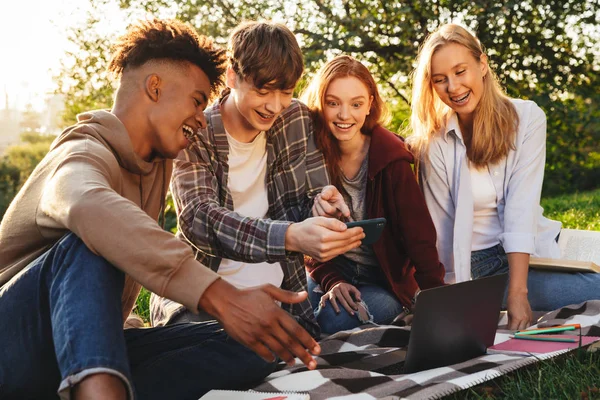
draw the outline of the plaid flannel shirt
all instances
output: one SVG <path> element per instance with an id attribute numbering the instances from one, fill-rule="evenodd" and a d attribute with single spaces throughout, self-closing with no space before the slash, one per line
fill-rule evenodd
<path id="1" fill-rule="evenodd" d="M 214 271 L 218 270 L 222 258 L 252 263 L 265 262 L 280 262 L 285 276 L 281 288 L 293 291 L 306 290 L 306 276 L 302 254 L 285 250 L 285 233 L 290 223 L 302 221 L 310 216 L 314 198 L 329 181 L 322 153 L 316 148 L 310 113 L 305 105 L 295 100 L 286 108 L 267 132 L 267 164 L 266 183 L 269 202 L 268 215 L 265 219 L 245 217 L 233 211 L 234 205 L 228 186 L 228 160 L 229 146 L 220 110 L 221 99 L 219 104 L 214 105 L 205 111 L 208 128 L 199 131 L 191 145 L 175 159 L 171 189 L 175 201 L 178 218 L 179 236 L 194 248 L 197 260 Z M 315 337 L 319 332 L 310 304 L 307 300 L 298 304 L 281 304 L 284 308 Z M 170 314 L 181 312 L 184 306 L 174 304 L 166 299 L 160 299 L 160 304 L 154 304 L 153 319 L 161 320 Z"/>

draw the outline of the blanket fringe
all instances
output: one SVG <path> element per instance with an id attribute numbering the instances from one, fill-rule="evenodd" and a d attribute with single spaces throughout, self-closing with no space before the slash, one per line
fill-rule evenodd
<path id="1" fill-rule="evenodd" d="M 567 349 L 545 354 L 533 355 L 506 365 L 502 365 L 489 371 L 489 375 L 487 375 L 483 378 L 461 385 L 457 385 L 453 387 L 432 396 L 428 399 L 438 399 L 460 391 L 465 390 L 478 385 L 502 376 L 516 370 L 532 364 L 568 353 L 572 349 Z"/>

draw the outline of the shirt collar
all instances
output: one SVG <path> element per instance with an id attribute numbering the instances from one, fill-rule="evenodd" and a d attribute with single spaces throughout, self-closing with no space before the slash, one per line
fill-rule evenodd
<path id="1" fill-rule="evenodd" d="M 444 139 L 448 142 L 448 136 L 452 134 L 457 137 L 460 141 L 464 143 L 461 130 L 458 122 L 458 118 L 456 112 L 452 112 L 447 121 L 444 132 Z"/>

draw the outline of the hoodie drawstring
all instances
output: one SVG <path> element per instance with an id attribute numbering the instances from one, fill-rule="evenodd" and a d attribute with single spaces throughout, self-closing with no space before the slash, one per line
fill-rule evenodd
<path id="1" fill-rule="evenodd" d="M 161 200 L 159 212 L 159 218 L 158 222 L 161 227 L 165 230 L 166 221 L 165 208 L 166 202 L 165 204 L 166 192 L 166 160 L 162 160 L 162 179 Z"/>
<path id="2" fill-rule="evenodd" d="M 140 203 L 140 207 L 143 211 L 144 207 L 143 196 L 142 177 L 142 173 L 138 174 L 139 178 L 139 187 Z"/>

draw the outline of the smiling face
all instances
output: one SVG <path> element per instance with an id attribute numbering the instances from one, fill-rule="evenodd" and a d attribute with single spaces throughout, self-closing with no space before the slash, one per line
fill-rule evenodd
<path id="1" fill-rule="evenodd" d="M 207 126 L 203 112 L 206 107 L 211 88 L 209 78 L 198 66 L 187 63 L 183 65 L 179 64 L 168 69 L 169 73 L 162 74 L 155 85 L 150 84 L 148 89 L 151 95 L 156 95 L 157 99 L 150 118 L 150 123 L 153 129 L 151 139 L 152 155 L 167 158 L 175 158 L 181 150 L 187 147 L 198 129 Z"/>
<path id="2" fill-rule="evenodd" d="M 324 96 L 323 105 L 323 115 L 326 125 L 337 140 L 345 142 L 351 142 L 358 139 L 366 118 L 369 113 L 373 97 L 369 93 L 367 86 L 357 78 L 353 76 L 347 76 L 333 79 L 328 86 Z"/>
<path id="3" fill-rule="evenodd" d="M 227 84 L 231 89 L 231 98 L 235 106 L 233 115 L 226 116 L 237 121 L 236 125 L 244 129 L 245 133 L 249 135 L 257 134 L 262 131 L 266 131 L 270 129 L 281 112 L 290 105 L 293 97 L 293 88 L 283 90 L 266 87 L 260 88 L 245 80 L 240 79 L 232 69 L 229 69 L 227 73 Z"/>
<path id="4" fill-rule="evenodd" d="M 449 43 L 436 50 L 431 59 L 431 82 L 435 91 L 441 100 L 458 114 L 459 120 L 468 122 L 473 120 L 473 114 L 482 97 L 484 89 L 484 78 L 488 69 L 487 59 L 484 54 L 480 59 L 475 58 L 468 48 L 456 43 Z"/>

